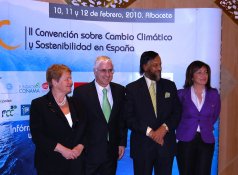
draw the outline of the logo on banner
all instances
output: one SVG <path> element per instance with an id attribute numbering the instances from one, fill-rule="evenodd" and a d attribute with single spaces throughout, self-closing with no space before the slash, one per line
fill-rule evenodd
<path id="1" fill-rule="evenodd" d="M 42 89 L 47 90 L 48 90 L 49 86 L 47 82 L 46 82 L 42 84 Z"/>
<path id="2" fill-rule="evenodd" d="M 31 115 L 30 114 L 30 104 L 24 104 L 26 105 L 21 105 L 21 116 Z"/>
<path id="3" fill-rule="evenodd" d="M 49 88 L 48 83 L 44 82 L 46 83 L 41 84 L 38 82 L 35 84 L 29 84 L 19 85 L 19 93 L 43 93 L 47 92 Z"/>
<path id="4" fill-rule="evenodd" d="M 13 101 L 10 99 L 0 99 L 0 103 L 9 103 Z"/>
<path id="5" fill-rule="evenodd" d="M 2 116 L 3 118 L 7 117 L 11 117 L 14 116 L 15 113 L 14 113 L 17 108 L 17 106 L 16 105 L 12 105 L 11 104 L 10 109 L 3 110 L 2 112 Z"/>
<path id="6" fill-rule="evenodd" d="M 35 83 L 37 84 L 27 85 L 19 85 L 19 93 L 40 93 L 40 89 L 41 87 L 39 82 Z"/>
<path id="7" fill-rule="evenodd" d="M 2 47 L 7 50 L 13 50 L 19 47 L 21 45 L 15 46 L 11 46 L 7 44 L 0 38 L 0 47 Z M 0 28 L 5 25 L 10 25 L 10 20 L 1 20 L 0 23 Z"/>
<path id="8" fill-rule="evenodd" d="M 15 89 L 13 84 L 11 83 L 7 83 L 1 88 L 0 89 L 0 94 L 10 94 L 17 93 L 17 90 Z"/>
<path id="9" fill-rule="evenodd" d="M 8 90 L 12 90 L 13 89 L 13 85 L 11 83 L 7 83 L 6 86 L 7 91 Z"/>

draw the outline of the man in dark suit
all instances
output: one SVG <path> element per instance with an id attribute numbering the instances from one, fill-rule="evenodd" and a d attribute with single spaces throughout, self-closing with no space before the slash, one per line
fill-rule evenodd
<path id="1" fill-rule="evenodd" d="M 175 84 L 171 81 L 161 78 L 161 59 L 157 52 L 152 51 L 148 51 L 141 54 L 140 67 L 140 73 L 144 75 L 143 77 L 131 83 L 126 86 L 126 92 L 125 115 L 129 129 L 131 129 L 131 134 L 130 155 L 133 160 L 134 172 L 135 175 L 151 175 L 154 168 L 155 175 L 172 175 L 172 166 L 176 148 L 175 130 L 180 120 L 180 115 L 181 109 L 177 94 L 177 90 Z"/>
<path id="2" fill-rule="evenodd" d="M 73 96 L 77 98 L 83 104 L 87 114 L 86 137 L 85 149 L 86 157 L 86 175 L 115 175 L 117 166 L 117 160 L 122 158 L 125 149 L 126 143 L 126 138 L 127 132 L 123 119 L 122 112 L 124 104 L 125 91 L 124 87 L 118 84 L 112 82 L 113 76 L 114 71 L 112 62 L 110 58 L 106 56 L 101 56 L 96 59 L 94 70 L 95 80 L 88 84 L 77 87 L 74 91 Z"/>

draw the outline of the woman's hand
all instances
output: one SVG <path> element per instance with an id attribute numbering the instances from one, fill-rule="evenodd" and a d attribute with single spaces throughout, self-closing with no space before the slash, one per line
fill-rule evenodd
<path id="1" fill-rule="evenodd" d="M 54 150 L 54 151 L 58 152 L 66 159 L 76 159 L 78 157 L 74 152 L 74 151 L 58 143 L 57 144 Z"/>

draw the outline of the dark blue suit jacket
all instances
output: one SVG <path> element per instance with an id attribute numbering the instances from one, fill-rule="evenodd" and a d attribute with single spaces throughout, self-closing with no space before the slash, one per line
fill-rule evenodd
<path id="1" fill-rule="evenodd" d="M 118 84 L 110 82 L 111 93 L 112 91 L 113 104 L 109 120 L 109 122 L 107 123 L 100 105 L 96 88 L 94 80 L 93 82 L 80 86 L 74 89 L 73 95 L 77 100 L 83 104 L 86 112 L 87 122 L 85 152 L 86 161 L 90 163 L 101 163 L 107 158 L 108 152 L 111 157 L 116 161 L 118 157 L 118 146 L 126 146 L 127 131 L 125 128 L 125 124 L 122 117 L 122 113 L 124 102 L 125 92 L 125 88 Z M 109 143 L 108 140 L 108 133 L 109 135 Z"/>
<path id="2" fill-rule="evenodd" d="M 136 81 L 131 83 L 126 86 L 126 93 L 125 116 L 128 126 L 131 130 L 131 146 L 130 144 L 131 156 L 133 158 L 140 158 L 143 156 L 147 156 L 145 151 L 152 147 L 156 146 L 158 150 L 155 154 L 159 153 L 161 157 L 162 156 L 174 156 L 176 149 L 176 145 L 175 130 L 180 120 L 180 105 L 175 84 L 171 81 L 162 78 L 156 82 L 157 118 L 156 117 L 147 85 L 144 76 Z M 160 127 L 164 123 L 168 126 L 169 132 L 165 136 L 164 141 L 164 145 L 162 146 L 158 144 L 148 137 L 146 134 L 147 126 L 155 130 Z"/>

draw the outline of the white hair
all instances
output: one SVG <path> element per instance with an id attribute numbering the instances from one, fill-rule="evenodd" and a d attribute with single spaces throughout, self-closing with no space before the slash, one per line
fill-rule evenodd
<path id="1" fill-rule="evenodd" d="M 96 58 L 94 66 L 94 70 L 96 70 L 102 62 L 111 62 L 112 64 L 112 60 L 107 56 L 100 56 Z"/>

